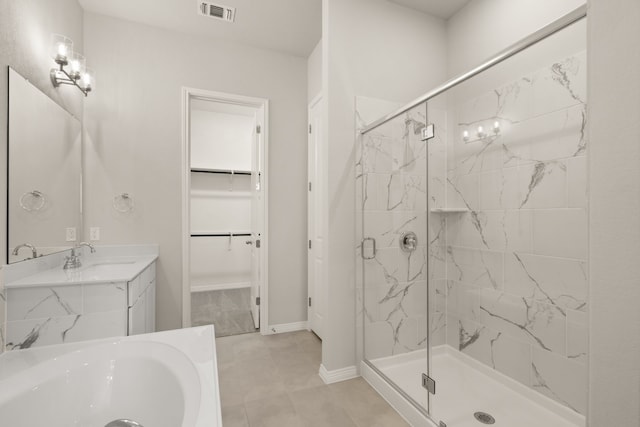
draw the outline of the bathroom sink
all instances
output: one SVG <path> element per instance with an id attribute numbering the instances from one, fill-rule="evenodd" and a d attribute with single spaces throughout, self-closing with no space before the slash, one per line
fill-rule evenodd
<path id="1" fill-rule="evenodd" d="M 90 268 L 96 266 L 117 266 L 130 265 L 135 263 L 137 261 L 133 260 L 130 260 L 126 261 L 107 261 L 95 262 L 87 267 Z"/>
<path id="2" fill-rule="evenodd" d="M 111 275 L 119 271 L 124 268 L 126 269 L 134 264 L 137 261 L 131 260 L 129 261 L 103 261 L 97 262 L 81 267 L 80 272 L 85 276 L 94 278 Z"/>

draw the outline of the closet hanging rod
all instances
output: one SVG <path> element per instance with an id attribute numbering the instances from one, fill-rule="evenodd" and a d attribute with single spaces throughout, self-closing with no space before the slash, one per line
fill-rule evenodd
<path id="1" fill-rule="evenodd" d="M 237 175 L 251 175 L 251 171 L 241 170 L 235 170 L 217 169 L 195 168 L 191 168 L 191 172 L 204 173 L 220 174 Z"/>
<path id="2" fill-rule="evenodd" d="M 212 234 L 191 234 L 191 237 L 250 237 L 252 233 L 214 233 Z"/>

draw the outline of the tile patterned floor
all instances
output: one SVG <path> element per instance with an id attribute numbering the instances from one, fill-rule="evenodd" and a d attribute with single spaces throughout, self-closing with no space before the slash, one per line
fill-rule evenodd
<path id="1" fill-rule="evenodd" d="M 321 341 L 313 334 L 305 330 L 291 333 L 262 336 L 257 333 L 225 337 L 216 339 L 223 423 L 227 427 L 407 427 L 407 423 L 361 378 L 325 385 L 318 375 L 321 358 Z"/>
<path id="2" fill-rule="evenodd" d="M 197 292 L 192 292 L 191 295 L 192 326 L 199 326 L 211 324 L 215 324 L 216 337 L 220 337 L 255 332 L 250 303 L 250 288 L 242 288 L 238 289 L 233 289 Z"/>

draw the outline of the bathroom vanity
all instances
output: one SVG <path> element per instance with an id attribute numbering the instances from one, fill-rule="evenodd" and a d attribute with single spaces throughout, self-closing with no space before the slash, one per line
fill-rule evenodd
<path id="1" fill-rule="evenodd" d="M 80 257 L 82 265 L 74 269 L 62 269 L 66 252 L 7 266 L 3 269 L 7 303 L 6 350 L 19 349 L 117 336 L 141 334 L 155 331 L 156 262 L 159 249 L 154 245 L 138 245 L 134 246 L 108 246 L 96 247 L 96 253 L 91 253 L 83 247 Z"/>

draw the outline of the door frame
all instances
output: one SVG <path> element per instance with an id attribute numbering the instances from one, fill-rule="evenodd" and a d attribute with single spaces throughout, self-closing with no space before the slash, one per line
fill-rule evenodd
<path id="1" fill-rule="evenodd" d="M 260 331 L 263 335 L 267 334 L 268 316 L 268 249 L 269 245 L 268 208 L 268 190 L 269 176 L 268 172 L 269 140 L 269 99 L 259 98 L 187 87 L 182 87 L 181 94 L 182 119 L 181 128 L 181 175 L 182 259 L 182 328 L 191 327 L 191 293 L 190 266 L 190 193 L 191 178 L 190 173 L 190 123 L 191 117 L 190 100 L 196 98 L 208 101 L 238 105 L 259 109 L 263 107 L 264 115 L 262 119 L 263 127 L 261 131 L 263 138 L 262 172 L 263 212 L 264 229 L 261 234 L 261 249 L 260 267 L 261 271 L 260 290 Z"/>
<path id="2" fill-rule="evenodd" d="M 323 210 L 324 195 L 320 193 L 318 189 L 322 189 L 326 186 L 319 186 L 316 178 L 325 171 L 323 170 L 318 171 L 318 159 L 314 154 L 314 177 L 309 174 L 310 168 L 309 164 L 312 158 L 310 143 L 315 139 L 316 145 L 320 144 L 320 150 L 325 150 L 323 141 L 318 141 L 316 137 L 318 130 L 311 131 L 309 127 L 307 142 L 308 154 L 307 152 L 308 172 L 307 176 L 309 183 L 313 183 L 315 189 L 307 191 L 307 204 L 308 208 L 307 223 L 307 239 L 311 241 L 316 241 L 316 234 L 311 232 L 315 229 L 316 220 L 312 215 L 316 215 L 316 212 Z M 307 304 L 307 314 L 308 324 L 307 329 L 312 330 L 313 317 L 316 312 L 316 308 L 321 303 L 318 299 L 318 285 L 315 258 L 316 260 L 315 251 L 320 250 L 316 247 L 311 247 L 307 253 L 307 272 L 308 284 L 307 289 L 309 298 L 313 297 L 315 301 L 311 305 Z M 311 121 L 312 111 L 323 99 L 322 93 L 318 93 L 308 104 L 307 110 L 308 124 L 312 125 Z M 325 239 L 321 248 L 323 252 L 322 258 L 326 264 L 326 229 L 323 215 L 323 222 L 322 226 Z M 314 200 L 313 209 L 314 213 L 309 209 L 310 199 Z M 324 335 L 322 331 L 324 328 L 324 323 L 319 331 L 313 331 L 320 335 Z M 326 283 L 320 283 L 322 290 L 326 292 Z M 323 175 L 318 178 L 324 180 L 325 176 Z M 314 147 L 316 154 L 319 147 Z M 326 310 L 326 303 L 323 308 Z M 326 312 L 322 314 L 326 317 Z"/>

